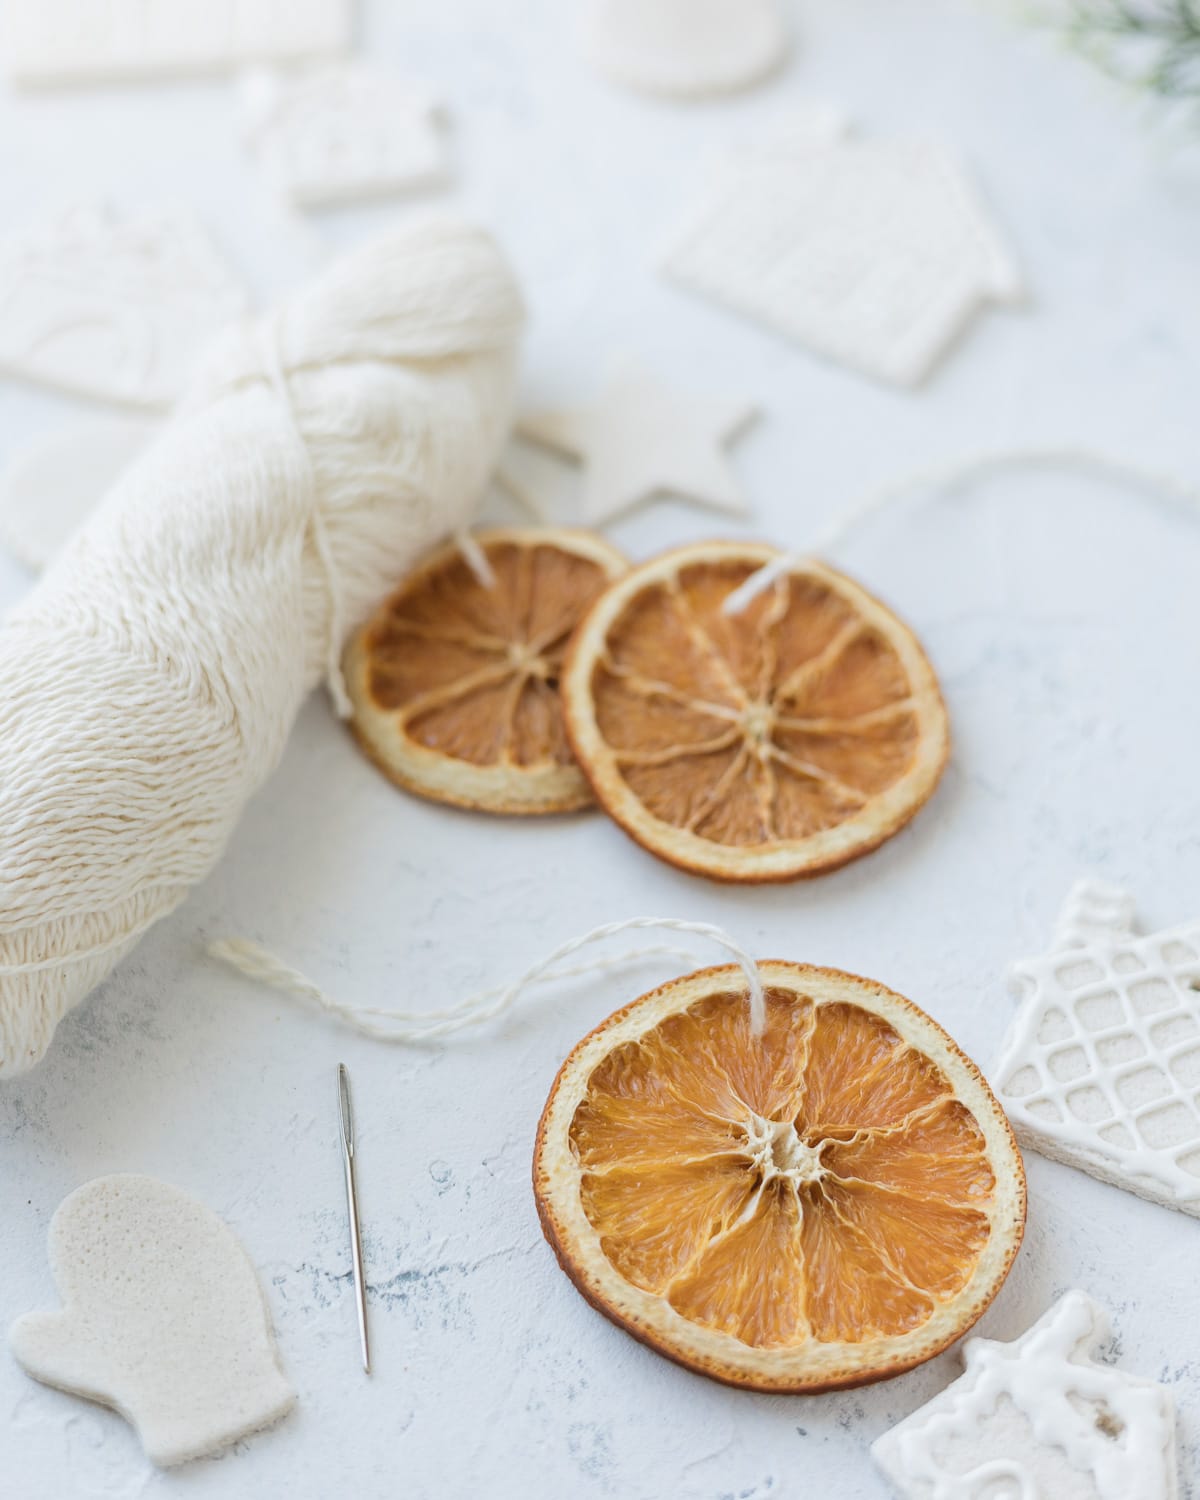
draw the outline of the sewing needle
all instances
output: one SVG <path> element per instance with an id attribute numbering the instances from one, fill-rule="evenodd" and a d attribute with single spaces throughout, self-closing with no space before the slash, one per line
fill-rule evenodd
<path id="1" fill-rule="evenodd" d="M 353 1265 L 353 1271 L 363 1368 L 366 1373 L 370 1374 L 370 1359 L 366 1305 L 366 1286 L 363 1266 L 355 1170 L 355 1137 L 347 1071 L 344 1064 L 339 1064 L 337 1070 L 340 1111 L 341 1139 Z"/>

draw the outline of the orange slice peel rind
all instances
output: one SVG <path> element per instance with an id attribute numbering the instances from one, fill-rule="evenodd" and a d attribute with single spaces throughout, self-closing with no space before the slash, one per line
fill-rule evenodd
<path id="1" fill-rule="evenodd" d="M 466 808 L 506 814 L 538 814 L 574 811 L 592 804 L 591 790 L 575 762 L 563 728 L 558 680 L 569 637 L 587 606 L 628 564 L 605 540 L 589 532 L 512 527 L 482 532 L 475 537 L 494 578 L 490 584 L 479 581 L 456 544 L 442 547 L 418 566 L 355 635 L 345 656 L 345 680 L 353 708 L 352 729 L 369 755 L 396 784 L 420 796 Z"/>
<path id="2" fill-rule="evenodd" d="M 823 874 L 873 850 L 907 824 L 933 793 L 949 755 L 949 724 L 936 676 L 916 637 L 890 610 L 849 578 L 817 561 L 796 561 L 739 613 L 725 613 L 725 601 L 749 577 L 781 554 L 759 543 L 707 542 L 675 550 L 633 569 L 608 587 L 582 620 L 569 652 L 562 683 L 565 720 L 572 747 L 603 809 L 648 851 L 685 870 L 730 882 L 776 882 Z"/>
<path id="3" fill-rule="evenodd" d="M 967 1332 L 995 1297 L 1020 1247 L 1026 1206 L 1024 1170 L 1009 1123 L 979 1071 L 941 1028 L 911 1002 L 874 982 L 832 970 L 773 961 L 759 964 L 769 1007 L 765 1034 L 752 1035 L 744 978 L 736 965 L 707 969 L 665 985 L 618 1011 L 575 1047 L 556 1078 L 539 1126 L 534 1159 L 534 1190 L 543 1229 L 564 1270 L 587 1301 L 642 1341 L 682 1365 L 730 1384 L 771 1392 L 819 1392 L 887 1379 L 931 1358 Z"/>

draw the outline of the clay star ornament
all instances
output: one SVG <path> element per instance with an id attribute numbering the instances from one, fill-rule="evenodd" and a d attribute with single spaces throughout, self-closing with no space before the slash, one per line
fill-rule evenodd
<path id="1" fill-rule="evenodd" d="M 518 419 L 517 429 L 524 438 L 581 462 L 584 468 L 583 520 L 595 527 L 659 496 L 669 495 L 736 515 L 747 514 L 748 504 L 724 449 L 757 415 L 757 409 L 744 402 L 685 392 L 667 384 L 640 366 L 626 365 L 609 379 L 594 402 L 586 407 L 532 412 Z"/>

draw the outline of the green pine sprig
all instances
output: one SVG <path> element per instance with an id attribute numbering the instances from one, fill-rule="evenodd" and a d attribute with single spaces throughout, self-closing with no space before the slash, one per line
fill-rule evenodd
<path id="1" fill-rule="evenodd" d="M 1065 24 L 1068 40 L 1119 78 L 1171 100 L 1200 100 L 1200 0 L 1072 0 Z"/>

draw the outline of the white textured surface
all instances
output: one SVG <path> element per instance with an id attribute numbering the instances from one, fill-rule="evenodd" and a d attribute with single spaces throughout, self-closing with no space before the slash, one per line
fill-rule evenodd
<path id="1" fill-rule="evenodd" d="M 1042 948 L 1068 884 L 1085 869 L 1137 890 L 1143 921 L 1161 927 L 1195 914 L 1200 887 L 1197 673 L 1200 665 L 1200 530 L 1133 497 L 1080 480 L 998 477 L 955 499 L 910 507 L 866 525 L 836 559 L 906 614 L 942 670 L 958 742 L 945 785 L 911 829 L 871 859 L 810 886 L 736 892 L 675 875 L 595 818 L 517 827 L 405 800 L 357 755 L 321 700 L 309 705 L 278 777 L 255 803 L 218 872 L 66 1024 L 43 1068 L 0 1091 L 0 1322 L 50 1298 L 45 1226 L 61 1196 L 98 1171 L 145 1170 L 196 1194 L 228 1221 L 260 1268 L 299 1405 L 291 1419 L 224 1460 L 157 1478 L 120 1419 L 39 1387 L 0 1359 L 0 1437 L 5 1498 L 244 1500 L 254 1496 L 523 1500 L 779 1500 L 887 1500 L 867 1445 L 959 1374 L 956 1353 L 885 1386 L 803 1401 L 726 1391 L 665 1363 L 592 1314 L 559 1273 L 538 1232 L 527 1176 L 535 1121 L 558 1063 L 585 1029 L 662 970 L 549 992 L 497 1030 L 430 1052 L 393 1051 L 343 1034 L 201 961 L 203 938 L 237 930 L 267 942 L 340 994 L 378 1003 L 436 1003 L 509 976 L 574 932 L 646 909 L 721 923 L 759 952 L 842 965 L 882 979 L 928 1007 L 982 1064 L 994 1057 L 1012 1010 L 1003 975 L 1012 957 Z M 557 0 L 409 0 L 402 9 L 379 1 L 364 18 L 372 55 L 439 86 L 459 123 L 460 200 L 500 231 L 534 295 L 526 387 L 531 406 L 586 399 L 609 352 L 633 351 L 681 382 L 745 392 L 766 414 L 736 458 L 759 513 L 744 530 L 798 543 L 861 489 L 967 449 L 1085 439 L 1183 473 L 1196 464 L 1195 371 L 1200 345 L 1194 262 L 1200 182 L 1187 160 L 1168 160 L 1092 74 L 989 18 L 932 0 L 813 0 L 796 11 L 803 46 L 792 69 L 757 94 L 689 110 L 640 101 L 596 81 L 576 58 L 573 9 Z M 834 100 L 872 131 L 924 130 L 956 140 L 984 182 L 1036 293 L 1031 311 L 988 318 L 917 397 L 873 387 L 666 287 L 653 273 L 653 245 L 700 150 L 754 137 L 806 95 Z M 1 214 L 15 226 L 39 204 L 98 184 L 141 201 L 182 185 L 261 291 L 297 271 L 296 250 L 267 219 L 220 86 L 0 103 Z M 979 1331 L 1009 1340 L 1075 1284 L 1112 1310 L 1126 1368 L 1166 1382 L 1178 1401 L 1183 1495 L 1198 1484 L 1197 1223 L 1030 1155 L 1031 1225 L 1018 1267 Z M 377 1372 L 370 1384 L 358 1372 L 332 1078 L 339 1057 L 353 1069 Z M 613 532 L 635 554 L 714 531 L 703 513 L 664 502 Z M 9 384 L 0 389 L 0 460 L 27 436 L 70 419 L 68 405 Z M 374 211 L 329 229 L 347 237 L 387 217 Z M 26 587 L 19 569 L 0 559 L 4 598 Z"/>

